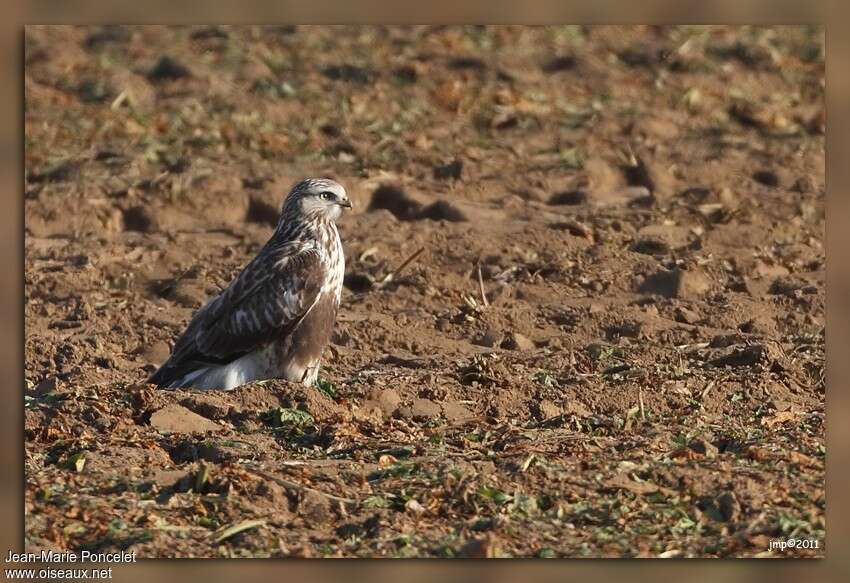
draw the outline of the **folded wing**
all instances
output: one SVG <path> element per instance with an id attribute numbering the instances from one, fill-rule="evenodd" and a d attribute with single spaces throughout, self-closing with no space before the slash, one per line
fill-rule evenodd
<path id="1" fill-rule="evenodd" d="M 189 373 L 205 366 L 227 364 L 261 347 L 273 339 L 285 337 L 293 330 L 315 303 L 327 274 L 323 268 L 319 251 L 314 247 L 287 245 L 274 252 L 262 253 L 243 270 L 227 289 L 197 312 L 184 333 L 178 340 L 170 358 L 148 381 L 163 386 L 169 386 Z"/>

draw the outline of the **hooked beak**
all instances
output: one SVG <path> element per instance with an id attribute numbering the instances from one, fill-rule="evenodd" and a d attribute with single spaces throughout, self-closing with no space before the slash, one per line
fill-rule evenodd
<path id="1" fill-rule="evenodd" d="M 352 204 L 350 200 L 343 200 L 338 203 L 341 207 L 349 209 L 352 209 Z"/>

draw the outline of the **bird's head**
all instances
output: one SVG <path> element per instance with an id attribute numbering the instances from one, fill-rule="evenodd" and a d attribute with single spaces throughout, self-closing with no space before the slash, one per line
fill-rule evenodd
<path id="1" fill-rule="evenodd" d="M 341 214 L 344 208 L 352 208 L 351 202 L 343 186 L 333 180 L 322 178 L 310 178 L 301 181 L 294 186 L 284 201 L 283 206 L 283 216 L 298 216 L 303 218 L 320 219 L 335 221 Z"/>

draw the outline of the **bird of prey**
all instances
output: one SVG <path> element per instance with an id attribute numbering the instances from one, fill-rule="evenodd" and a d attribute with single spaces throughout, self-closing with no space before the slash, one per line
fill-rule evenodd
<path id="1" fill-rule="evenodd" d="M 257 255 L 224 290 L 197 311 L 176 343 L 168 360 L 150 377 L 149 382 L 163 388 L 230 389 L 251 381 L 278 378 L 309 384 L 316 383 L 322 353 L 331 336 L 339 304 L 344 272 L 344 254 L 335 221 L 351 203 L 344 188 L 334 180 L 311 178 L 297 183 L 284 200 L 281 215 L 273 235 Z"/>

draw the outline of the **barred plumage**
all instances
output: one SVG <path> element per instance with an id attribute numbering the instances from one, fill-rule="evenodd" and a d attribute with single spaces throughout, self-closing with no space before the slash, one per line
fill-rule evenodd
<path id="1" fill-rule="evenodd" d="M 270 240 L 223 292 L 198 310 L 175 345 L 170 358 L 150 377 L 149 382 L 164 388 L 230 389 L 250 381 L 277 378 L 312 384 L 316 380 L 323 351 L 330 339 L 339 304 L 344 272 L 344 256 L 341 242 L 335 223 L 343 208 L 352 208 L 349 199 L 342 185 L 327 179 L 307 179 L 295 185 L 284 201 L 280 219 Z"/>

